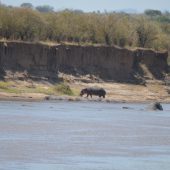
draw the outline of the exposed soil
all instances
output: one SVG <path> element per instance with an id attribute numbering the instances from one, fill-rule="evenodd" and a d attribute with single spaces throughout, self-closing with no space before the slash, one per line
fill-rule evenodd
<path id="1" fill-rule="evenodd" d="M 81 77 L 76 77 L 64 74 L 60 74 L 60 78 L 68 85 L 69 85 L 72 90 L 74 94 L 73 96 L 58 94 L 48 93 L 49 89 L 54 86 L 54 83 L 42 80 L 40 81 L 27 80 L 23 81 L 19 80 L 12 81 L 10 80 L 6 81 L 11 83 L 11 89 L 20 90 L 22 91 L 18 92 L 13 91 L 9 92 L 1 89 L 0 94 L 0 100 L 26 100 L 31 101 L 48 99 L 46 100 L 63 100 L 76 101 L 83 100 L 81 101 L 88 100 L 94 101 L 117 102 L 148 102 L 157 101 L 166 103 L 170 103 L 170 95 L 169 93 L 170 87 L 164 83 L 166 82 L 155 80 L 147 80 L 145 85 L 138 85 L 125 83 L 109 82 L 105 82 L 101 80 L 94 77 L 90 77 L 89 75 Z M 87 98 L 86 96 L 80 97 L 79 94 L 82 89 L 88 87 L 101 87 L 105 89 L 107 94 L 105 99 L 101 98 L 101 100 L 98 96 L 94 96 L 91 98 Z M 36 90 L 37 88 L 41 88 L 41 90 Z"/>
<path id="2" fill-rule="evenodd" d="M 160 52 L 149 49 L 136 49 L 132 50 L 115 46 L 87 46 L 65 45 L 51 45 L 53 46 L 24 42 L 0 42 L 0 100 L 27 100 L 31 101 L 48 99 L 55 100 L 100 100 L 110 102 L 146 102 L 151 101 L 170 102 L 170 87 L 165 81 L 168 70 L 167 58 L 169 53 L 165 52 Z M 107 94 L 105 99 L 100 99 L 97 97 L 90 98 L 80 97 L 79 94 L 81 89 L 87 87 L 95 87 L 93 86 L 102 87 L 106 90 Z M 55 93 L 53 88 L 57 82 L 64 82 L 70 87 L 73 92 L 73 96 L 67 96 L 59 92 Z"/>

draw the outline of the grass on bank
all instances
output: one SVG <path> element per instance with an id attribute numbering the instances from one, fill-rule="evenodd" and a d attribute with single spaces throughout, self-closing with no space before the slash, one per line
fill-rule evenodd
<path id="1" fill-rule="evenodd" d="M 4 89 L 4 90 L 8 89 L 9 83 L 10 82 L 2 82 L 1 80 L 0 85 L 0 89 Z"/>
<path id="2" fill-rule="evenodd" d="M 53 88 L 54 92 L 61 94 L 67 95 L 71 96 L 74 95 L 73 91 L 72 90 L 69 85 L 68 85 L 64 83 L 59 83 L 61 84 L 56 84 Z"/>
<path id="3" fill-rule="evenodd" d="M 40 93 L 50 95 L 67 95 L 71 96 L 75 95 L 74 91 L 70 87 L 68 84 L 64 83 L 59 83 L 54 85 L 46 86 L 48 85 L 44 86 L 43 84 L 33 85 L 31 86 L 25 85 L 21 82 L 22 83 L 10 82 L 0 81 L 0 92 L 13 93 Z"/>
<path id="4" fill-rule="evenodd" d="M 1 92 L 12 93 L 20 93 L 20 90 L 15 88 L 13 88 L 13 86 L 11 82 L 8 82 L 0 81 L 0 90 Z"/>

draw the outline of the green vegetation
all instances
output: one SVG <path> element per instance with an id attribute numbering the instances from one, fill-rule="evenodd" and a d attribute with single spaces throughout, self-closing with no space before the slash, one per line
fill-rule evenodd
<path id="1" fill-rule="evenodd" d="M 23 83 L 15 82 L 10 82 L 0 81 L 0 92 L 13 93 L 40 93 L 50 95 L 67 95 L 71 96 L 76 94 L 70 87 L 70 86 L 65 83 L 61 83 L 53 85 L 47 86 L 42 85 L 44 84 L 30 85 L 24 85 Z"/>
<path id="2" fill-rule="evenodd" d="M 63 83 L 59 83 L 61 84 L 56 84 L 53 89 L 54 89 L 54 92 L 56 92 L 60 94 L 71 95 L 69 96 L 73 95 L 73 92 L 69 86 Z"/>
<path id="3" fill-rule="evenodd" d="M 77 10 L 65 10 L 57 12 L 54 12 L 53 8 L 49 6 L 39 6 L 35 8 L 29 3 L 25 3 L 18 7 L 7 7 L 3 5 L 0 5 L 0 39 L 12 40 L 33 41 L 38 41 L 65 42 L 83 44 L 95 44 L 116 45 L 124 47 L 141 47 L 152 48 L 158 50 L 170 50 L 170 12 L 163 12 L 156 10 L 147 10 L 142 14 L 132 14 L 111 12 L 109 13 L 106 12 L 104 13 L 97 12 L 87 13 Z"/>
<path id="4" fill-rule="evenodd" d="M 22 3 L 20 6 L 23 8 L 32 8 L 33 10 L 33 5 L 30 3 Z"/>
<path id="5" fill-rule="evenodd" d="M 0 89 L 8 89 L 9 85 L 9 83 L 1 81 L 0 84 Z"/>
<path id="6" fill-rule="evenodd" d="M 54 12 L 53 7 L 52 7 L 48 5 L 43 5 L 45 6 L 37 6 L 36 9 L 37 10 L 40 12 Z"/>
<path id="7" fill-rule="evenodd" d="M 21 92 L 17 89 L 12 87 L 12 83 L 8 82 L 0 81 L 0 90 L 1 92 L 14 93 L 18 93 Z"/>

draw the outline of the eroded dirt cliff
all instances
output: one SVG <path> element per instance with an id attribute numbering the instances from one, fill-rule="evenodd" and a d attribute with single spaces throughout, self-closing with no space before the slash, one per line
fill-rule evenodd
<path id="1" fill-rule="evenodd" d="M 58 79 L 58 73 L 61 72 L 78 76 L 85 75 L 89 74 L 105 80 L 110 80 L 122 82 L 139 82 L 144 79 L 163 79 L 165 74 L 167 70 L 167 62 L 168 52 L 159 52 L 147 49 L 141 49 L 131 50 L 114 46 L 110 47 L 106 46 L 89 46 L 67 45 L 55 45 L 51 46 L 42 44 L 29 43 L 23 42 L 0 42 L 0 69 L 1 79 L 8 75 L 9 72 L 13 74 L 13 76 L 19 72 L 24 73 L 25 76 L 52 79 Z"/>

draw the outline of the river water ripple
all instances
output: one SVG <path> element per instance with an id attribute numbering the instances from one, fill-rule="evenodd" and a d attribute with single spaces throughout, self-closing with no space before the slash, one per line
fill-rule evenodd
<path id="1" fill-rule="evenodd" d="M 170 104 L 163 104 L 164 111 L 149 111 L 146 104 L 119 104 L 96 102 L 9 102 L 0 102 L 0 170 L 145 170 L 170 170 Z M 129 109 L 124 109 L 121 107 L 129 107 Z"/>

